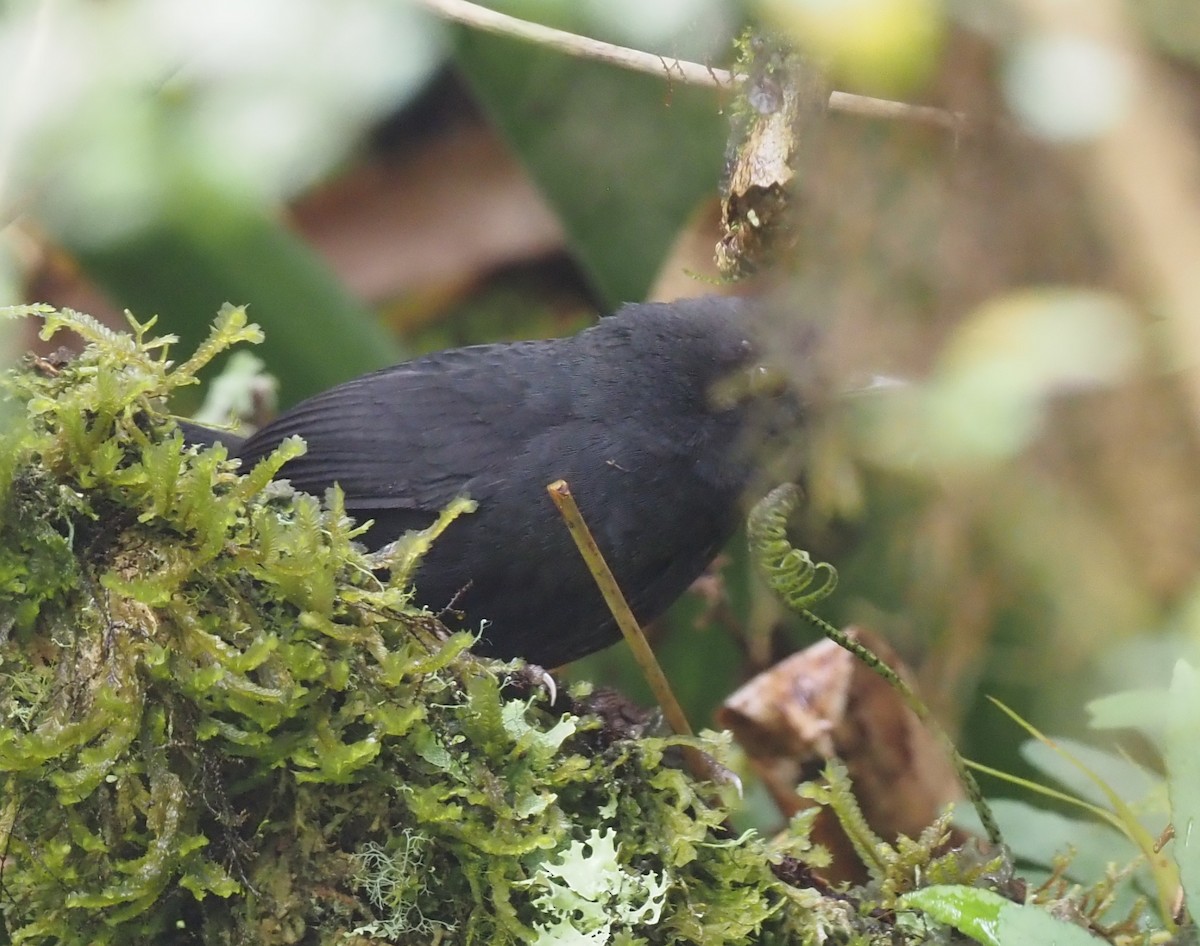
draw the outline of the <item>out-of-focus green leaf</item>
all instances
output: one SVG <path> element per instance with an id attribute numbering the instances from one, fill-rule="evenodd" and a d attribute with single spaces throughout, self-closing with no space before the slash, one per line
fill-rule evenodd
<path id="1" fill-rule="evenodd" d="M 985 946 L 1095 946 L 1102 942 L 1079 927 L 1054 918 L 1043 909 L 1016 904 L 991 891 L 961 886 L 933 886 L 902 896 L 899 904 L 905 908 L 921 910 Z"/>
<path id="2" fill-rule="evenodd" d="M 1039 287 L 992 298 L 959 324 L 942 352 L 937 370 L 927 383 L 902 389 L 862 410 L 859 421 L 865 424 L 862 442 L 868 455 L 895 468 L 945 470 L 949 465 L 981 468 L 1009 461 L 1034 441 L 1044 428 L 1049 404 L 1060 395 L 1112 386 L 1128 377 L 1140 350 L 1132 311 L 1122 300 L 1112 295 L 1068 287 Z"/>
<path id="3" fill-rule="evenodd" d="M 1172 924 L 1173 908 L 1172 904 L 1179 882 L 1177 867 L 1163 851 L 1157 840 L 1157 826 L 1148 828 L 1144 813 L 1145 804 L 1139 799 L 1129 799 L 1120 794 L 1100 773 L 1090 767 L 1087 760 L 1073 754 L 1070 745 L 1051 739 L 1008 707 L 993 698 L 992 702 L 1023 729 L 1079 772 L 1099 794 L 1103 802 L 1103 806 L 1092 806 L 1093 810 L 1115 828 L 1123 832 L 1140 851 L 1154 879 L 1154 889 L 1160 916 L 1168 925 Z M 1090 805 L 1081 799 L 1080 804 Z"/>
<path id="4" fill-rule="evenodd" d="M 1104 876 L 1108 866 L 1132 863 L 1138 856 L 1138 850 L 1126 837 L 1112 827 L 1099 822 L 1069 817 L 1059 812 L 1010 799 L 989 799 L 993 814 L 1013 855 L 1022 865 L 1023 876 L 1027 865 L 1037 865 L 1050 870 L 1055 867 L 1055 859 L 1069 852 L 1071 856 L 1064 875 L 1085 886 Z M 1153 879 L 1144 868 L 1133 873 L 1127 882 L 1122 882 L 1115 891 L 1112 912 L 1118 914 L 1129 911 L 1138 895 L 1154 895 Z M 955 812 L 955 824 L 965 830 L 980 833 L 981 827 L 973 811 L 965 806 Z"/>
<path id="5" fill-rule="evenodd" d="M 1197 734 L 1200 730 L 1200 676 L 1195 667 L 1181 659 L 1176 665 L 1168 696 L 1169 711 L 1162 748 L 1167 770 L 1167 777 L 1175 834 L 1172 848 L 1189 908 L 1194 916 L 1200 908 L 1200 756 L 1197 752 Z"/>
<path id="6" fill-rule="evenodd" d="M 15 304 L 22 301 L 16 251 L 13 241 L 6 239 L 4 232 L 0 229 L 0 306 Z M 0 369 L 5 368 L 20 355 L 20 331 L 15 321 L 0 321 Z"/>
<path id="7" fill-rule="evenodd" d="M 1200 902 L 1200 842 L 1195 833 L 1200 820 L 1200 757 L 1196 753 L 1196 734 L 1200 729 L 1200 678 L 1192 664 L 1180 659 L 1175 666 L 1171 684 L 1168 690 L 1146 688 L 1118 693 L 1093 701 L 1089 706 L 1093 726 L 1099 728 L 1138 728 L 1161 750 L 1166 769 L 1166 789 L 1169 797 L 1171 822 L 1174 828 L 1174 841 L 1170 850 L 1179 869 L 1179 880 L 1183 887 L 1190 909 L 1194 911 Z"/>
<path id="8" fill-rule="evenodd" d="M 1 205 L 26 197 L 28 209 L 53 231 L 101 242 L 151 220 L 170 167 L 182 156 L 230 189 L 261 201 L 288 197 L 321 177 L 356 144 L 365 129 L 416 93 L 444 56 L 438 23 L 411 3 L 367 0 L 178 0 L 114 0 L 101 4 L 78 0 L 0 6 L 0 56 L 6 64 L 6 82 L 0 89 L 0 123 L 8 137 L 0 154 Z"/>
<path id="9" fill-rule="evenodd" d="M 286 403 L 394 359 L 398 353 L 367 309 L 351 297 L 313 253 L 278 220 L 272 207 L 328 173 L 356 144 L 371 125 L 416 94 L 443 57 L 439 23 L 415 5 L 354 0 L 266 0 L 248 5 L 237 0 L 117 0 L 102 4 L 65 0 L 51 5 L 10 4 L 0 10 L 0 56 L 10 68 L 0 92 L 0 123 L 10 134 L 0 154 L 0 213 L 14 205 L 71 252 L 116 304 L 143 316 L 157 313 L 189 350 L 204 338 L 211 316 L 223 303 L 248 304 L 269 337 L 262 355 L 281 380 L 281 399 Z"/>
<path id="10" fill-rule="evenodd" d="M 1021 754 L 1030 764 L 1068 789 L 1071 794 L 1098 805 L 1105 805 L 1108 799 L 1088 774 L 1081 770 L 1080 763 L 1101 780 L 1112 791 L 1139 808 L 1161 794 L 1161 779 L 1128 758 L 1069 738 L 1055 736 L 1054 741 L 1057 750 L 1037 740 L 1026 741 L 1021 747 Z M 1162 806 L 1150 805 L 1161 815 Z"/>
<path id="11" fill-rule="evenodd" d="M 1089 702 L 1087 706 L 1092 727 L 1098 729 L 1136 728 L 1141 730 L 1157 741 L 1166 721 L 1167 709 L 1162 688 L 1147 688 L 1124 691 L 1107 695 Z"/>
<path id="12" fill-rule="evenodd" d="M 314 252 L 269 213 L 198 182 L 179 186 L 170 205 L 154 224 L 123 240 L 74 248 L 83 266 L 119 303 L 143 318 L 156 313 L 181 339 L 181 350 L 191 350 L 205 337 L 212 314 L 226 301 L 248 306 L 251 318 L 263 327 L 267 338 L 259 351 L 269 370 L 280 378 L 280 402 L 285 405 L 353 376 L 398 360 L 399 350 L 369 310 L 353 299 Z"/>
<path id="13" fill-rule="evenodd" d="M 937 0 L 860 0 L 854 3 L 830 3 L 825 0 L 760 0 L 759 5 L 768 18 L 788 31 L 797 42 L 828 68 L 835 78 L 855 89 L 878 95 L 911 96 L 930 76 L 946 32 L 945 9 Z"/>
<path id="14" fill-rule="evenodd" d="M 663 77 L 647 76 L 576 58 L 525 43 L 464 29 L 457 31 L 456 60 L 477 95 L 560 217 L 575 253 L 608 307 L 645 296 L 673 240 L 698 201 L 717 192 L 727 128 L 717 93 L 673 84 L 665 67 Z M 556 27 L 586 30 L 581 11 L 566 4 L 555 4 Z M 515 3 L 493 4 L 514 15 L 535 19 L 550 12 L 546 4 Z"/>

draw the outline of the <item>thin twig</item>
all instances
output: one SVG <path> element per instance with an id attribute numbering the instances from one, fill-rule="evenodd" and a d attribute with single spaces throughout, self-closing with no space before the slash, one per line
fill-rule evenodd
<path id="1" fill-rule="evenodd" d="M 615 45 L 507 15 L 465 0 L 412 0 L 441 17 L 487 32 L 528 41 L 578 57 L 603 62 L 688 85 L 728 90 L 741 84 L 747 77 L 723 69 Z M 835 91 L 830 94 L 829 106 L 831 110 L 868 117 L 911 121 L 951 129 L 960 129 L 964 122 L 963 116 L 941 108 L 913 105 L 849 93 Z"/>
<path id="2" fill-rule="evenodd" d="M 692 729 L 619 586 L 580 512 L 566 481 L 559 479 L 546 487 L 599 589 L 642 670 L 663 711 L 665 717 L 674 732 L 681 735 L 693 735 Z"/>
<path id="3" fill-rule="evenodd" d="M 937 107 L 915 105 L 834 90 L 830 93 L 829 106 L 831 110 L 865 117 L 908 121 L 940 127 L 955 131 L 961 130 L 967 123 L 966 115 Z"/>
<path id="4" fill-rule="evenodd" d="M 560 479 L 546 487 L 597 586 L 604 598 L 661 708 L 668 724 L 677 735 L 692 736 L 693 731 L 671 687 L 581 513 L 566 482 Z M 709 757 L 691 745 L 684 745 L 682 749 L 687 768 L 696 779 L 708 781 L 724 781 L 726 777 Z"/>
<path id="5" fill-rule="evenodd" d="M 628 69 L 671 79 L 685 84 L 716 88 L 731 88 L 738 80 L 728 71 L 607 43 L 565 31 L 520 19 L 462 0 L 414 0 L 420 5 L 446 19 L 461 23 L 486 32 L 525 40 L 575 56 L 609 63 Z"/>

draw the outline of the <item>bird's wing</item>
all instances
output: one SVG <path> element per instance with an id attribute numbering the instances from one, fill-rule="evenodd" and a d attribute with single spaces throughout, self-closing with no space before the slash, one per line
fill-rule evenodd
<path id="1" fill-rule="evenodd" d="M 335 482 L 342 486 L 348 510 L 390 510 L 435 513 L 462 492 L 467 481 L 485 471 L 502 466 L 528 440 L 548 426 L 562 421 L 570 400 L 553 368 L 556 358 L 549 342 L 513 345 L 476 346 L 428 356 L 350 381 L 303 402 L 251 436 L 238 453 L 247 470 L 288 436 L 299 435 L 307 441 L 308 453 L 287 463 L 279 473 L 298 489 L 319 495 Z"/>

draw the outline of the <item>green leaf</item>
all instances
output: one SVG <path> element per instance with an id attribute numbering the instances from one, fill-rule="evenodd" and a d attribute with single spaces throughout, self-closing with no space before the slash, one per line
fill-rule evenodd
<path id="1" fill-rule="evenodd" d="M 1081 928 L 1055 918 L 1040 908 L 1016 904 L 991 891 L 961 886 L 944 885 L 930 887 L 902 896 L 899 901 L 900 907 L 919 910 L 986 946 L 1095 946 L 1103 941 L 1092 936 Z"/>
<path id="2" fill-rule="evenodd" d="M 1087 703 L 1091 727 L 1097 729 L 1139 728 L 1157 742 L 1166 722 L 1167 710 L 1163 689 L 1147 687 L 1110 694 Z"/>
<path id="3" fill-rule="evenodd" d="M 267 336 L 259 352 L 271 371 L 280 378 L 280 402 L 286 405 L 363 372 L 398 361 L 401 352 L 371 312 L 350 295 L 311 248 L 267 212 L 195 180 L 180 181 L 171 201 L 162 207 L 159 217 L 137 234 L 104 245 L 84 244 L 72 247 L 83 268 L 120 304 L 144 316 L 159 312 L 179 334 L 183 351 L 194 351 L 209 335 L 213 313 L 229 303 L 245 307 Z"/>
<path id="4" fill-rule="evenodd" d="M 1000 798 L 990 800 L 990 806 L 1013 856 L 1024 865 L 1037 865 L 1047 872 L 1055 868 L 1055 859 L 1070 851 L 1071 856 L 1063 875 L 1085 887 L 1104 875 L 1110 865 L 1128 864 L 1137 858 L 1138 851 L 1128 838 L 1113 827 L 1097 821 L 1069 817 L 1061 812 L 1033 806 L 1021 801 Z M 1135 869 L 1117 885 L 1113 894 L 1113 914 L 1126 913 L 1135 906 L 1138 896 L 1155 894 L 1154 880 L 1144 865 Z M 956 813 L 955 824 L 968 831 L 979 832 L 981 828 L 973 811 L 965 808 Z"/>
<path id="5" fill-rule="evenodd" d="M 573 251 L 608 305 L 644 298 L 681 227 L 704 197 L 717 195 L 727 128 L 716 93 L 672 83 L 665 67 L 663 77 L 638 74 L 510 39 L 465 29 L 457 31 L 455 57 L 472 90 L 505 135 L 562 222 Z M 536 19 L 554 15 L 559 28 L 588 31 L 582 10 L 571 4 L 496 3 L 512 15 Z"/>
<path id="6" fill-rule="evenodd" d="M 1196 751 L 1196 734 L 1200 729 L 1200 673 L 1188 662 L 1181 660 L 1176 663 L 1168 696 L 1169 709 L 1162 748 L 1167 770 L 1167 778 L 1175 833 L 1173 853 L 1180 870 L 1180 879 L 1193 917 L 1200 908 L 1200 786 L 1200 756 Z"/>
<path id="7" fill-rule="evenodd" d="M 1054 748 L 1039 740 L 1030 740 L 1021 745 L 1020 754 L 1035 768 L 1054 779 L 1078 797 L 1097 805 L 1106 805 L 1109 795 L 1100 789 L 1088 772 L 1099 779 L 1111 791 L 1132 804 L 1150 798 L 1155 794 L 1159 779 L 1152 773 L 1128 758 L 1066 737 L 1054 736 Z"/>

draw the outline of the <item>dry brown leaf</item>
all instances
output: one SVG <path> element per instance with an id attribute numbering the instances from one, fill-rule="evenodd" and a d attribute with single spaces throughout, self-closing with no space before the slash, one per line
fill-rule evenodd
<path id="1" fill-rule="evenodd" d="M 718 724 L 731 730 L 752 761 L 782 812 L 789 816 L 810 804 L 795 793 L 795 786 L 811 776 L 830 758 L 840 758 L 848 768 L 862 810 L 870 826 L 884 838 L 918 835 L 948 803 L 963 795 L 951 765 L 933 733 L 926 729 L 887 682 L 834 642 L 824 639 L 763 672 L 729 697 L 717 714 Z M 847 634 L 869 648 L 906 679 L 911 677 L 887 642 L 860 628 L 849 628 Z M 828 837 L 829 824 L 820 824 L 821 842 L 834 849 L 834 863 L 843 862 L 843 842 Z"/>

